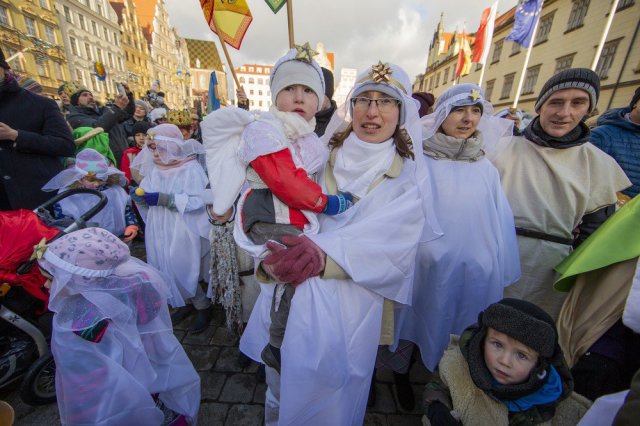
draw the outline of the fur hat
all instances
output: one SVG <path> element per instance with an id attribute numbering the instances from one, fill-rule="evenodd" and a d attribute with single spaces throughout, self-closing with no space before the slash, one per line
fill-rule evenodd
<path id="1" fill-rule="evenodd" d="M 155 123 L 159 119 L 163 118 L 163 116 L 166 120 L 167 116 L 167 112 L 165 108 L 156 108 L 152 110 L 151 110 L 148 115 L 152 122 Z"/>
<path id="2" fill-rule="evenodd" d="M 270 84 L 272 103 L 275 106 L 277 96 L 280 91 L 289 86 L 297 84 L 307 86 L 317 95 L 318 101 L 318 110 L 322 109 L 325 93 L 325 81 L 320 67 L 316 61 L 312 59 L 314 53 L 306 43 L 304 46 L 297 46 L 289 51 L 277 61 L 270 74 Z"/>
<path id="3" fill-rule="evenodd" d="M 139 106 L 145 110 L 147 114 L 151 111 L 151 107 L 148 103 L 143 100 L 139 99 L 136 99 L 134 102 L 135 106 Z"/>
<path id="4" fill-rule="evenodd" d="M 419 112 L 419 116 L 422 117 L 432 112 L 433 110 L 433 106 L 435 102 L 435 98 L 432 93 L 422 92 L 417 92 L 412 94 L 412 97 L 417 100 L 420 104 Z"/>
<path id="5" fill-rule="evenodd" d="M 138 135 L 136 134 L 142 133 L 146 134 L 149 129 L 152 128 L 152 124 L 146 120 L 142 120 L 135 123 L 132 128 L 132 132 L 133 136 Z"/>
<path id="6" fill-rule="evenodd" d="M 536 113 L 538 113 L 541 107 L 552 94 L 560 90 L 571 89 L 579 89 L 585 91 L 589 96 L 590 102 L 589 113 L 594 110 L 598 101 L 600 89 L 600 80 L 597 74 L 592 70 L 585 68 L 569 68 L 554 75 L 546 82 L 541 90 L 534 107 Z"/>
<path id="7" fill-rule="evenodd" d="M 330 101 L 333 97 L 334 91 L 334 76 L 331 70 L 327 69 L 328 68 L 321 67 L 321 69 L 325 83 L 325 95 Z"/>

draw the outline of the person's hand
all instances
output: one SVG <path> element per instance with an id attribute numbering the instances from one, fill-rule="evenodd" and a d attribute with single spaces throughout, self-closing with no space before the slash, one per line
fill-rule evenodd
<path id="1" fill-rule="evenodd" d="M 145 202 L 148 206 L 157 206 L 159 203 L 160 193 L 158 192 L 145 192 L 142 196 Z"/>
<path id="2" fill-rule="evenodd" d="M 116 106 L 120 108 L 121 109 L 125 109 L 126 107 L 129 103 L 129 98 L 125 95 L 118 94 L 116 97 L 114 102 Z"/>
<path id="3" fill-rule="evenodd" d="M 340 193 L 336 195 L 327 195 L 327 203 L 322 213 L 329 215 L 335 215 L 340 214 L 344 212 L 353 205 L 353 196 L 348 193 Z"/>
<path id="4" fill-rule="evenodd" d="M 2 122 L 0 122 L 0 140 L 7 140 L 14 141 L 17 139 L 18 135 L 18 131 L 14 129 Z"/>
<path id="5" fill-rule="evenodd" d="M 213 212 L 212 206 L 208 206 L 211 217 L 213 219 L 218 223 L 221 224 L 227 223 L 229 221 L 233 214 L 234 208 L 232 207 L 226 212 L 222 215 L 218 215 Z"/>
<path id="6" fill-rule="evenodd" d="M 243 87 L 239 87 L 236 91 L 236 95 L 238 100 L 238 105 L 248 105 L 249 101 Z"/>
<path id="7" fill-rule="evenodd" d="M 132 93 L 128 85 L 128 83 L 124 82 L 121 83 L 124 89 L 127 96 Z"/>
<path id="8" fill-rule="evenodd" d="M 274 242 L 267 242 L 267 247 L 272 253 L 263 260 L 264 269 L 280 282 L 288 283 L 294 286 L 297 286 L 309 278 L 318 275 L 324 270 L 326 254 L 314 243 L 306 236 L 303 235 L 299 236 L 283 236 L 281 240 L 288 248 L 284 249 L 278 244 Z"/>
<path id="9" fill-rule="evenodd" d="M 139 231 L 139 227 L 136 225 L 130 225 L 125 228 L 124 235 L 124 242 L 128 242 L 132 240 L 137 236 Z"/>
<path id="10" fill-rule="evenodd" d="M 145 202 L 144 197 L 142 196 L 144 194 L 144 190 L 140 189 L 140 191 L 136 191 L 140 188 L 133 186 L 129 186 L 129 193 L 131 200 L 135 202 L 136 204 L 140 204 Z M 142 195 L 139 195 L 137 192 L 141 192 Z"/>

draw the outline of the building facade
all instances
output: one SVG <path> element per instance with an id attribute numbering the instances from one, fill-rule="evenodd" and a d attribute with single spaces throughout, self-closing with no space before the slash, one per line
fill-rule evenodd
<path id="1" fill-rule="evenodd" d="M 257 110 L 268 111 L 271 106 L 271 94 L 269 82 L 272 66 L 256 64 L 246 64 L 239 67 L 235 70 L 240 84 L 244 89 L 250 104 L 250 109 Z"/>
<path id="2" fill-rule="evenodd" d="M 533 41 L 531 54 L 517 108 L 532 112 L 536 97 L 545 81 L 557 72 L 570 67 L 591 67 L 611 6 L 610 1 L 580 0 L 546 0 L 542 9 L 536 37 Z M 595 69 L 601 80 L 601 91 L 597 109 L 602 112 L 609 108 L 627 105 L 640 81 L 640 3 L 636 0 L 620 0 L 599 60 Z M 515 7 L 496 18 L 495 28 L 482 83 L 487 98 L 499 109 L 513 104 L 523 67 L 526 50 L 515 43 L 504 41 L 513 28 Z M 417 77 L 413 87 L 414 91 L 432 92 L 436 97 L 454 84 L 458 53 L 450 41 L 447 47 L 447 37 L 440 25 L 435 32 L 429 50 L 426 71 Z M 460 77 L 460 82 L 479 82 L 482 67 L 473 63 L 470 74 Z"/>
<path id="3" fill-rule="evenodd" d="M 53 97 L 57 96 L 57 88 L 70 77 L 59 21 L 53 0 L 39 0 L 35 1 L 19 0 L 0 0 L 0 45 L 13 70 L 22 76 L 31 78 L 39 82 L 43 88 L 43 95 Z"/>
<path id="4" fill-rule="evenodd" d="M 150 60 L 149 47 L 145 38 L 136 12 L 137 6 L 133 0 L 110 0 L 110 3 L 117 15 L 120 28 L 120 38 L 125 57 L 126 69 L 126 79 L 135 97 L 139 98 L 143 97 L 152 84 L 151 75 L 151 64 Z"/>
<path id="5" fill-rule="evenodd" d="M 209 102 L 209 85 L 212 72 L 215 72 L 217 81 L 217 96 L 222 106 L 227 106 L 230 102 L 229 94 L 227 88 L 227 79 L 215 42 L 202 40 L 189 39 L 185 39 L 189 55 L 189 68 L 191 75 L 191 96 L 193 100 L 193 108 L 200 114 L 206 113 Z"/>
<path id="6" fill-rule="evenodd" d="M 344 103 L 351 88 L 355 85 L 357 74 L 357 70 L 350 68 L 342 68 L 341 70 L 339 82 L 334 91 L 334 100 L 338 106 Z"/>

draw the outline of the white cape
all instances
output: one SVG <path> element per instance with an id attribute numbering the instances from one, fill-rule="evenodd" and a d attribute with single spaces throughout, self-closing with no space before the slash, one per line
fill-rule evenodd
<path id="1" fill-rule="evenodd" d="M 413 296 L 411 306 L 396 304 L 395 337 L 412 341 L 419 346 L 424 364 L 429 370 L 433 371 L 447 347 L 451 334 L 460 335 L 465 328 L 477 321 L 478 313 L 502 298 L 504 287 L 516 281 L 521 276 L 513 215 L 501 186 L 497 170 L 485 157 L 475 162 L 439 160 L 424 156 L 432 185 L 433 208 L 445 236 L 420 243 L 418 249 Z"/>
<path id="2" fill-rule="evenodd" d="M 336 216 L 320 215 L 321 233 L 309 237 L 352 278 L 343 280 L 312 277 L 297 288 L 292 303 L 282 348 L 282 369 L 279 410 L 279 425 L 350 425 L 363 424 L 369 387 L 381 331 L 383 300 L 387 298 L 400 303 L 409 303 L 411 299 L 415 256 L 418 241 L 425 221 L 421 191 L 417 183 L 414 161 L 405 161 L 402 173 L 396 178 L 386 179 L 346 212 Z M 268 341 L 269 311 L 273 288 L 263 284 L 261 294 L 255 306 L 247 328 L 241 339 L 240 350 L 260 363 L 260 353 Z"/>

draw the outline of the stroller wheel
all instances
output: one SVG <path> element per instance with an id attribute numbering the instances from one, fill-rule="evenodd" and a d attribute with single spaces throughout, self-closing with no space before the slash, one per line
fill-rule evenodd
<path id="1" fill-rule="evenodd" d="M 43 405 L 52 403 L 56 401 L 55 384 L 55 364 L 53 356 L 50 352 L 41 357 L 30 367 L 23 380 L 20 389 L 20 396 L 23 401 L 30 405 Z"/>

